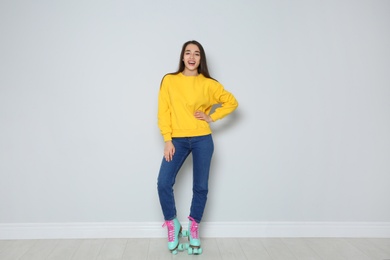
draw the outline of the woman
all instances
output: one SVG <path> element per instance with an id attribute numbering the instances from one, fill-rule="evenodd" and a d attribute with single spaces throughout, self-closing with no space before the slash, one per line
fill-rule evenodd
<path id="1" fill-rule="evenodd" d="M 214 147 L 209 124 L 228 115 L 236 109 L 238 104 L 233 95 L 224 89 L 222 85 L 209 75 L 205 53 L 201 44 L 196 41 L 188 41 L 183 45 L 180 57 L 179 68 L 177 72 L 165 75 L 161 83 L 158 101 L 158 124 L 165 143 L 164 154 L 158 178 L 158 193 L 165 221 L 164 226 L 168 227 L 168 249 L 176 254 L 178 249 L 184 249 L 181 244 L 179 248 L 179 235 L 189 235 L 190 244 L 188 248 L 188 253 L 201 254 L 198 225 L 201 221 L 206 203 L 208 191 L 208 184 L 210 165 Z M 185 160 L 191 152 L 193 157 L 193 195 L 190 212 L 188 232 L 181 232 L 181 226 L 176 217 L 176 211 L 173 188 L 177 174 Z M 222 104 L 210 116 L 209 112 L 215 104 Z"/>

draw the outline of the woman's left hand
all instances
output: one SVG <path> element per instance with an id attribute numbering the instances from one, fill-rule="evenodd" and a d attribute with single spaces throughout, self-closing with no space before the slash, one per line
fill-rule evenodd
<path id="1" fill-rule="evenodd" d="M 209 115 L 208 115 L 201 111 L 196 111 L 194 115 L 196 119 L 201 120 L 203 120 L 209 123 L 214 121 L 212 119 Z"/>

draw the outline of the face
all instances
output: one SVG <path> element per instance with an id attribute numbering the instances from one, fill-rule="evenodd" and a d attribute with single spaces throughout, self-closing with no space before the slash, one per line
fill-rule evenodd
<path id="1" fill-rule="evenodd" d="M 190 76 L 197 75 L 198 75 L 198 70 L 197 70 L 199 66 L 201 57 L 200 51 L 197 45 L 193 44 L 188 44 L 185 48 L 184 54 L 183 56 L 183 60 L 185 67 L 183 74 Z"/>

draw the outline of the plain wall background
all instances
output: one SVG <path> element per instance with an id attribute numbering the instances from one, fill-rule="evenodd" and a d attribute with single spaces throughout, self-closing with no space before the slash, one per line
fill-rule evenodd
<path id="1" fill-rule="evenodd" d="M 12 1 L 0 0 L 0 223 L 102 222 L 163 221 L 156 190 L 156 180 L 163 152 L 163 142 L 157 127 L 157 97 L 160 81 L 164 74 L 177 70 L 181 46 L 185 41 L 195 39 L 202 43 L 206 51 L 211 74 L 239 99 L 240 107 L 231 116 L 213 124 L 215 148 L 208 203 L 203 221 L 390 221 L 390 1 L 187 1 Z M 191 161 L 190 157 L 177 180 L 175 188 L 179 218 L 185 219 L 189 211 L 191 196 Z"/>

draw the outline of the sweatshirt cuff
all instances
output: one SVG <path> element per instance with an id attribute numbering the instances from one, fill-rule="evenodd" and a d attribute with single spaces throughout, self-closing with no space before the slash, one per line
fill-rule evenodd
<path id="1" fill-rule="evenodd" d="M 210 116 L 213 121 L 214 122 L 220 119 L 219 117 L 218 117 L 214 114 L 210 115 Z"/>
<path id="2" fill-rule="evenodd" d="M 164 142 L 172 140 L 171 134 L 170 133 L 168 134 L 163 135 Z"/>

